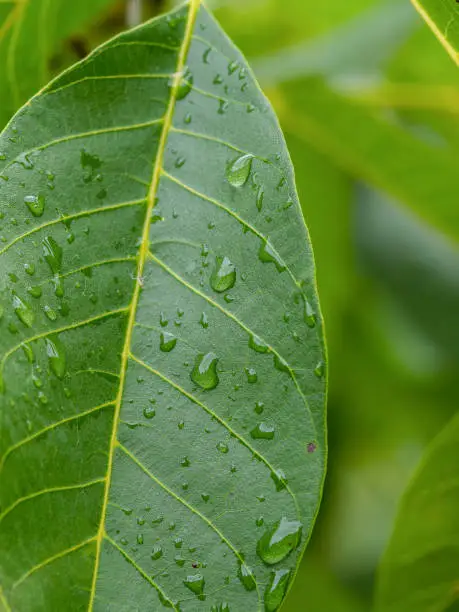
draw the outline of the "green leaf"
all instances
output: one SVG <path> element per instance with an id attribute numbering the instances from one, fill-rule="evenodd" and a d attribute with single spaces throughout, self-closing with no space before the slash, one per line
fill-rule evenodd
<path id="1" fill-rule="evenodd" d="M 416 25 L 416 14 L 408 3 L 392 3 L 378 5 L 330 32 L 305 42 L 285 48 L 256 60 L 253 67 L 257 76 L 263 84 L 273 85 L 302 77 L 320 74 L 330 79 L 354 82 L 363 82 L 378 79 L 384 66 L 411 33 Z"/>
<path id="2" fill-rule="evenodd" d="M 18 113 L 2 135 L 0 285 L 2 394 L 0 398 L 0 582 L 5 610 L 116 610 L 173 608 L 177 610 L 276 610 L 288 590 L 312 529 L 321 494 L 325 459 L 325 357 L 312 254 L 295 190 L 292 167 L 278 123 L 243 58 L 197 0 L 166 16 L 115 38 L 55 80 Z"/>
<path id="3" fill-rule="evenodd" d="M 459 442 L 459 419 L 457 415 L 435 439 L 426 453 L 417 472 L 407 490 L 401 504 L 393 533 L 387 550 L 381 563 L 375 608 L 376 612 L 442 612 L 458 599 L 457 584 L 457 570 L 459 555 L 457 535 L 459 531 L 459 515 L 457 511 L 459 492 L 457 469 Z"/>
<path id="4" fill-rule="evenodd" d="M 0 3 L 0 63 L 2 67 L 0 74 L 0 129 L 4 126 L 18 108 L 32 95 L 49 80 L 50 75 L 48 64 L 51 57 L 61 42 L 95 18 L 104 8 L 113 3 L 113 0 L 80 0 L 70 3 L 64 0 L 9 0 Z"/>
<path id="5" fill-rule="evenodd" d="M 417 10 L 443 46 L 451 57 L 455 63 L 459 65 L 459 7 L 456 2 L 446 2 L 442 0 L 411 0 Z"/>
<path id="6" fill-rule="evenodd" d="M 297 135 L 324 153 L 353 175 L 386 192 L 408 207 L 422 219 L 457 243 L 459 239 L 459 216 L 456 204 L 456 195 L 459 191 L 459 177 L 454 157 L 450 150 L 429 144 L 397 125 L 370 112 L 360 105 L 334 92 L 318 79 L 303 81 L 303 88 L 298 88 L 298 83 L 290 83 L 283 86 L 277 104 L 282 122 L 287 130 L 296 130 Z"/>

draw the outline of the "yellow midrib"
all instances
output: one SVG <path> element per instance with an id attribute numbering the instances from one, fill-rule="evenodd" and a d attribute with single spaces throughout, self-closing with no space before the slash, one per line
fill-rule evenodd
<path id="1" fill-rule="evenodd" d="M 165 150 L 177 99 L 177 93 L 185 63 L 198 10 L 201 4 L 201 0 L 190 0 L 188 18 L 183 42 L 178 56 L 177 69 L 172 87 L 168 107 L 165 115 L 147 201 L 147 208 L 138 259 L 137 278 L 129 310 L 129 317 L 122 357 L 120 372 L 120 385 L 116 401 L 112 432 L 108 456 L 107 475 L 99 529 L 96 541 L 96 556 L 88 612 L 93 610 L 97 580 L 99 570 L 102 545 L 105 533 L 105 525 L 113 465 L 114 452 L 117 445 L 117 435 L 126 374 L 136 314 L 140 295 L 141 281 L 149 251 L 149 235 L 152 213 L 160 180 Z"/>
<path id="2" fill-rule="evenodd" d="M 446 50 L 456 64 L 459 65 L 459 51 L 455 49 L 440 30 L 437 25 L 432 19 L 428 13 L 418 0 L 411 0 L 413 5 Z M 452 3 L 455 0 L 451 0 Z"/>

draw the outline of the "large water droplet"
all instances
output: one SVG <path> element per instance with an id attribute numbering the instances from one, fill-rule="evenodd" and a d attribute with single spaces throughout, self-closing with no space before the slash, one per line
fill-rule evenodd
<path id="1" fill-rule="evenodd" d="M 266 588 L 264 597 L 265 605 L 265 612 L 276 612 L 280 606 L 285 596 L 290 578 L 290 570 L 284 569 L 280 569 L 272 572 Z"/>
<path id="2" fill-rule="evenodd" d="M 161 332 L 160 339 L 160 350 L 163 352 L 168 352 L 172 351 L 175 347 L 177 342 L 177 338 L 173 334 L 166 332 Z"/>
<path id="3" fill-rule="evenodd" d="M 299 521 L 290 521 L 283 516 L 281 520 L 276 523 L 269 529 L 263 535 L 258 542 L 257 547 L 257 553 L 264 562 L 270 565 L 278 563 L 288 556 L 298 545 L 301 539 L 302 525 Z"/>
<path id="4" fill-rule="evenodd" d="M 243 563 L 240 562 L 238 572 L 238 576 L 243 585 L 248 591 L 252 591 L 256 588 L 256 584 L 255 579 L 249 567 Z"/>
<path id="5" fill-rule="evenodd" d="M 275 432 L 275 428 L 268 424 L 262 422 L 262 423 L 257 424 L 255 428 L 251 430 L 250 434 L 253 439 L 266 439 L 270 440 L 274 438 Z"/>
<path id="6" fill-rule="evenodd" d="M 210 352 L 206 354 L 199 354 L 196 358 L 194 367 L 191 373 L 191 380 L 205 390 L 209 390 L 213 389 L 218 385 L 219 381 L 217 370 L 218 357 L 214 353 Z"/>
<path id="7" fill-rule="evenodd" d="M 213 290 L 220 293 L 228 290 L 232 288 L 236 281 L 236 269 L 234 265 L 227 256 L 223 257 L 217 256 L 216 259 L 215 268 L 211 276 L 210 283 Z"/>
<path id="8" fill-rule="evenodd" d="M 276 469 L 271 473 L 271 477 L 273 480 L 275 484 L 277 492 L 278 491 L 280 491 L 286 488 L 288 481 L 284 472 L 282 469 Z"/>
<path id="9" fill-rule="evenodd" d="M 238 188 L 243 186 L 247 181 L 249 177 L 251 169 L 254 156 L 251 154 L 246 154 L 241 156 L 234 161 L 230 164 L 227 170 L 226 177 L 229 183 L 233 186 Z"/>
<path id="10" fill-rule="evenodd" d="M 82 149 L 80 156 L 80 163 L 84 171 L 85 171 L 83 179 L 85 183 L 90 183 L 95 177 L 101 175 L 96 175 L 96 171 L 99 169 L 102 164 L 100 158 L 96 155 L 89 154 L 85 149 Z"/>
<path id="11" fill-rule="evenodd" d="M 42 240 L 43 248 L 43 252 L 45 259 L 52 270 L 53 274 L 57 274 L 60 272 L 62 263 L 62 249 L 54 239 L 52 236 L 47 236 Z"/>
<path id="12" fill-rule="evenodd" d="M 45 206 L 45 200 L 44 196 L 40 195 L 30 195 L 24 197 L 24 202 L 27 206 L 32 214 L 36 217 L 39 217 L 43 215 Z"/>
<path id="13" fill-rule="evenodd" d="M 56 336 L 45 339 L 46 351 L 48 358 L 51 371 L 55 374 L 57 378 L 61 379 L 64 377 L 66 370 L 66 360 L 65 351 L 62 343 Z"/>
<path id="14" fill-rule="evenodd" d="M 285 264 L 280 256 L 271 244 L 267 241 L 263 241 L 260 247 L 258 255 L 260 260 L 264 263 L 274 263 L 276 267 L 279 272 L 283 272 L 286 268 Z"/>
<path id="15" fill-rule="evenodd" d="M 17 294 L 13 293 L 13 307 L 16 314 L 19 319 L 25 326 L 30 328 L 33 324 L 35 319 L 35 315 L 29 304 L 21 299 Z"/>
<path id="16" fill-rule="evenodd" d="M 185 586 L 197 596 L 200 598 L 203 596 L 204 592 L 205 582 L 204 577 L 200 574 L 196 574 L 194 575 L 189 575 L 183 582 Z"/>

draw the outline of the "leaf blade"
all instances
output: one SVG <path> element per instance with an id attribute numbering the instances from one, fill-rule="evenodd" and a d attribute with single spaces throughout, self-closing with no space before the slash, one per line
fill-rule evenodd
<path id="1" fill-rule="evenodd" d="M 2 170 L 6 220 L 1 265 L 5 272 L 2 290 L 6 336 L 2 364 L 5 386 L 0 414 L 4 485 L 0 490 L 1 509 L 22 499 L 0 524 L 0 530 L 19 530 L 31 514 L 48 526 L 41 540 L 30 526 L 24 536 L 30 548 L 10 567 L 17 534 L 5 540 L 0 577 L 5 593 L 17 609 L 32 610 L 39 590 L 50 607 L 61 608 L 72 583 L 85 583 L 72 603 L 75 609 L 102 609 L 109 602 L 128 610 L 134 598 L 138 605 L 195 609 L 207 595 L 206 605 L 255 610 L 264 603 L 274 609 L 282 599 L 311 532 L 321 492 L 325 454 L 324 402 L 326 377 L 313 371 L 325 360 L 312 257 L 294 186 L 289 157 L 275 119 L 242 58 L 197 1 L 175 13 L 119 36 L 50 84 L 19 113 L 1 137 L 7 157 Z M 281 566 L 261 565 L 256 545 L 264 531 L 281 529 L 291 530 L 279 538 L 284 548 Z M 60 471 L 47 466 L 32 483 L 20 467 L 24 460 L 53 461 L 52 448 L 59 448 Z M 77 507 L 78 519 L 69 533 L 62 529 L 59 507 Z M 201 386 L 191 375 L 193 367 L 218 380 Z M 44 192 L 45 202 L 37 217 L 27 205 Z M 223 68 L 228 75 L 228 91 L 212 81 Z M 265 192 L 260 216 L 256 174 Z M 29 400 L 23 397 L 18 374 L 23 370 Z M 13 424 L 12 401 L 25 419 Z M 245 161 L 238 164 L 237 181 L 230 171 L 244 150 Z M 66 585 L 55 585 L 58 572 L 65 571 Z M 220 273 L 218 290 L 212 286 L 214 275 Z M 18 248 L 27 262 L 25 268 L 16 255 Z M 188 82 L 181 79 L 186 57 Z M 56 121 L 63 109 L 70 109 L 63 121 Z M 206 477 L 209 460 L 215 472 Z M 190 25 L 199 8 L 197 27 Z M 192 44 L 186 52 L 186 31 Z M 264 593 L 257 582 L 270 585 Z M 224 274 L 218 268 L 228 258 Z M 67 468 L 73 455 L 75 468 Z"/>

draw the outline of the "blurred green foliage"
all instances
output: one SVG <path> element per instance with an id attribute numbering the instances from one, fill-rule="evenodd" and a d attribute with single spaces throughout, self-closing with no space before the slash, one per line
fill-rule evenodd
<path id="1" fill-rule="evenodd" d="M 457 166 L 459 143 L 459 90 L 457 67 L 407 0 L 349 0 L 345 2 L 320 2 L 313 0 L 207 0 L 226 30 L 247 56 L 278 113 L 293 158 L 301 201 L 313 242 L 330 353 L 329 472 L 321 514 L 294 588 L 284 608 L 285 612 L 357 612 L 372 609 L 378 563 L 392 531 L 398 501 L 426 447 L 454 414 L 458 406 L 459 340 L 457 317 L 459 302 L 459 172 Z M 89 3 L 76 22 L 67 22 L 46 42 L 46 66 L 40 73 L 45 80 L 126 25 L 126 2 L 100 1 Z M 443 591 L 434 597 L 432 607 L 419 607 L 417 595 L 403 592 L 403 584 L 416 591 L 439 557 L 426 558 L 418 576 L 410 574 L 408 583 L 392 565 L 391 552 L 404 556 L 393 539 L 383 568 L 379 592 L 390 591 L 393 579 L 403 603 L 391 608 L 387 598 L 379 602 L 378 611 L 444 610 L 454 598 Z M 423 505 L 410 488 L 395 535 L 411 545 L 424 534 L 423 521 L 438 521 L 426 534 L 431 539 L 452 510 L 438 505 L 435 517 L 423 515 Z M 147 18 L 179 2 L 143 0 L 143 18 Z M 11 106 L 11 94 L 3 76 L 0 80 L 1 111 Z M 441 474 L 442 441 L 449 436 L 443 433 L 428 455 L 440 460 L 437 474 Z M 458 22 L 439 21 L 439 27 L 457 40 Z M 6 61 L 8 34 L 0 25 L 0 60 Z M 36 73 L 20 94 L 21 104 L 38 84 Z M 13 2 L 0 3 L 0 23 L 6 21 Z M 428 491 L 426 468 L 416 477 Z M 457 541 L 456 518 L 447 533 Z M 457 548 L 448 561 L 457 569 Z M 451 9 L 449 19 L 457 17 L 457 7 Z M 18 44 L 26 44 L 32 34 L 20 39 Z"/>

